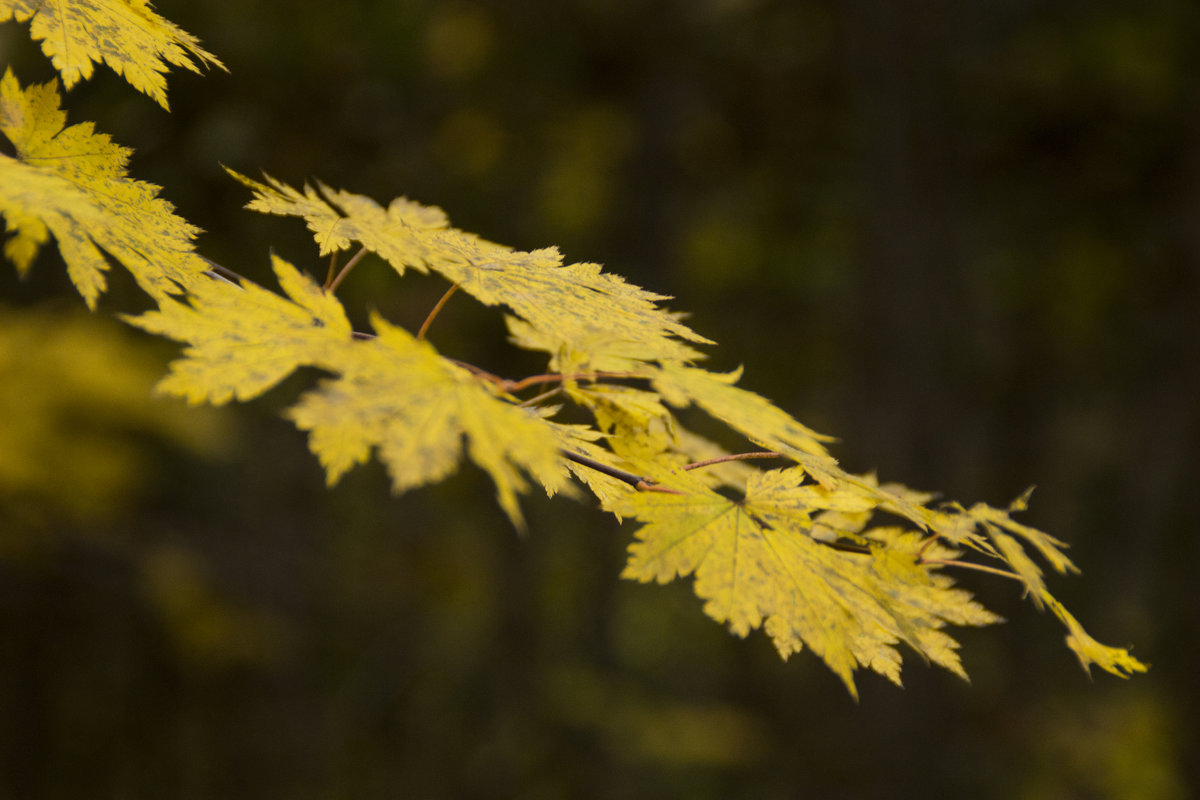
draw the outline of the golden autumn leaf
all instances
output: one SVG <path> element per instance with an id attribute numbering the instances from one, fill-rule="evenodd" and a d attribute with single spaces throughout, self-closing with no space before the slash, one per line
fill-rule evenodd
<path id="1" fill-rule="evenodd" d="M 69 89 L 82 79 L 91 78 L 94 63 L 102 61 L 136 88 L 167 108 L 165 71 L 173 64 L 198 73 L 200 64 L 225 68 L 217 57 L 201 48 L 197 39 L 154 12 L 145 0 L 0 0 L 0 22 L 12 18 L 20 22 L 31 21 L 30 37 L 42 43 L 42 48 L 62 77 L 64 86 Z"/>
<path id="2" fill-rule="evenodd" d="M 160 308 L 127 321 L 149 332 L 190 343 L 183 356 L 172 363 L 170 374 L 159 383 L 159 390 L 195 403 L 206 402 L 220 405 L 232 400 L 247 400 L 262 394 L 301 366 L 319 366 L 333 370 L 342 364 L 351 342 L 351 326 L 339 301 L 282 259 L 273 257 L 273 266 L 287 299 L 247 281 L 241 284 L 208 278 L 195 282 L 186 302 L 167 297 L 160 300 Z"/>
<path id="3" fill-rule="evenodd" d="M 198 230 L 176 215 L 168 202 L 157 197 L 158 187 L 126 177 L 129 151 L 113 143 L 108 136 L 95 133 L 91 122 L 65 126 L 65 113 L 59 108 L 59 96 L 53 82 L 23 89 L 8 70 L 0 81 L 0 130 L 14 146 L 16 158 L 0 154 L 0 210 L 11 236 L 5 244 L 5 254 L 22 274 L 28 271 L 40 247 L 54 236 L 71 278 L 90 308 L 106 288 L 107 253 L 127 268 L 150 296 L 163 297 L 188 284 L 207 267 L 193 251 L 192 241 Z"/>
<path id="4" fill-rule="evenodd" d="M 159 309 L 128 320 L 147 331 L 189 343 L 182 356 L 172 363 L 170 374 L 159 383 L 159 391 L 195 402 L 225 403 L 232 399 L 245 400 L 263 393 L 301 366 L 315 366 L 340 376 L 305 394 L 287 414 L 300 428 L 309 432 L 310 446 L 324 466 L 331 484 L 377 449 L 397 492 L 440 480 L 458 468 L 465 440 L 467 455 L 494 479 L 500 505 L 518 526 L 522 523 L 516 495 L 528 488 L 521 471 L 531 475 L 550 493 L 563 489 L 568 473 L 559 449 L 562 438 L 540 411 L 521 408 L 503 397 L 496 388 L 436 353 L 432 346 L 377 317 L 372 320 L 378 336 L 355 340 L 340 302 L 278 256 L 272 261 L 286 298 L 248 282 L 240 284 L 210 278 L 194 284 L 186 301 L 162 298 Z"/>
<path id="5" fill-rule="evenodd" d="M 570 352 L 587 356 L 571 362 L 571 368 L 582 370 L 623 370 L 652 359 L 684 361 L 703 357 L 685 342 L 708 343 L 706 339 L 679 322 L 677 316 L 657 306 L 666 298 L 627 283 L 620 276 L 604 272 L 598 264 L 581 263 L 565 265 L 554 247 L 529 252 L 512 250 L 451 227 L 440 209 L 422 206 L 405 198 L 396 198 L 385 208 L 369 198 L 319 185 L 299 191 L 268 176 L 262 184 L 230 170 L 230 174 L 253 190 L 254 197 L 247 207 L 260 212 L 305 218 L 323 254 L 348 248 L 353 241 L 384 258 L 402 275 L 406 269 L 437 272 L 487 306 L 502 305 L 512 310 L 524 324 L 521 345 L 551 353 Z"/>
<path id="6" fill-rule="evenodd" d="M 856 694 L 853 672 L 865 666 L 898 683 L 901 657 L 895 645 L 904 641 L 931 661 L 965 678 L 954 640 L 942 630 L 947 624 L 984 625 L 1000 621 L 944 575 L 916 563 L 923 536 L 893 528 L 878 528 L 865 537 L 863 552 L 849 552 L 815 541 L 810 534 L 816 513 L 844 502 L 856 507 L 862 503 L 857 496 L 842 497 L 806 483 L 803 469 L 793 468 L 760 473 L 750 479 L 743 500 L 733 500 L 711 490 L 687 472 L 660 473 L 660 485 L 669 491 L 629 492 L 613 504 L 613 511 L 646 523 L 637 533 L 623 577 L 663 583 L 680 576 L 695 575 L 695 593 L 705 601 L 704 612 L 741 637 L 762 626 L 785 658 L 807 646 L 841 678 L 852 694 Z"/>
<path id="7" fill-rule="evenodd" d="M 496 486 L 498 503 L 520 529 L 523 523 L 516 496 L 528 488 L 521 471 L 533 476 L 551 495 L 565 486 L 568 474 L 560 449 L 560 436 L 539 411 L 519 407 L 503 398 L 497 389 L 441 355 L 429 344 L 375 316 L 372 323 L 378 335 L 374 339 L 356 342 L 338 367 L 339 378 L 322 381 L 318 389 L 305 394 L 287 414 L 301 429 L 309 431 L 310 446 L 326 469 L 331 484 L 350 467 L 366 461 L 375 446 L 398 492 L 437 481 L 457 470 L 464 446 L 470 459 L 489 474 Z"/>
<path id="8" fill-rule="evenodd" d="M 1076 655 L 1083 669 L 1090 674 L 1090 666 L 1094 664 L 1117 677 L 1126 678 L 1133 674 L 1147 672 L 1149 666 L 1135 658 L 1124 648 L 1117 648 L 1101 644 L 1087 633 L 1079 622 L 1061 603 L 1047 592 L 1043 592 L 1040 599 L 1061 620 L 1068 630 L 1065 640 L 1068 646 Z"/>

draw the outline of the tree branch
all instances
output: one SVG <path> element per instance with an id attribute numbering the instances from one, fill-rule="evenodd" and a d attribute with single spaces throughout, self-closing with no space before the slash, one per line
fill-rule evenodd
<path id="1" fill-rule="evenodd" d="M 683 494 L 683 492 L 667 487 L 660 486 L 652 480 L 602 463 L 576 452 L 563 449 L 562 453 L 566 458 L 576 463 L 626 483 L 636 489 L 643 491 L 655 491 L 676 494 Z"/>

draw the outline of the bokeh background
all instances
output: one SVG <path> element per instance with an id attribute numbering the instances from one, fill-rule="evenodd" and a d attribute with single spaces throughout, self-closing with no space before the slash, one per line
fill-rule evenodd
<path id="1" fill-rule="evenodd" d="M 517 537 L 493 503 L 488 480 L 472 468 L 436 487 L 393 498 L 378 465 L 358 469 L 329 491 L 300 434 L 277 416 L 315 376 L 303 374 L 245 407 L 194 410 L 149 394 L 175 348 L 126 328 L 113 317 L 146 304 L 118 269 L 99 314 L 87 315 L 51 248 L 24 282 L 0 269 L 0 797 L 547 798 L 1188 798 L 1197 792 L 1198 521 L 1195 458 L 1200 442 L 1200 7 L 1193 2 L 746 0 L 228 3 L 160 0 L 157 10 L 203 40 L 231 72 L 171 73 L 169 115 L 105 70 L 67 96 L 72 121 L 90 120 L 136 151 L 132 168 L 203 229 L 202 253 L 262 281 L 272 250 L 319 276 L 325 271 L 302 224 L 241 211 L 247 195 L 218 164 L 299 183 L 311 178 L 384 200 L 402 194 L 446 209 L 457 226 L 523 249 L 558 244 L 571 260 L 598 261 L 692 312 L 691 325 L 717 341 L 712 368 L 746 367 L 744 383 L 840 441 L 842 464 L 963 501 L 999 504 L 1038 484 L 1026 521 L 1069 541 L 1084 574 L 1051 585 L 1101 641 L 1134 647 L 1153 670 L 1128 682 L 1081 673 L 1056 624 L 1002 584 L 962 577 L 1008 624 L 961 634 L 971 685 L 911 660 L 902 690 L 863 674 L 857 705 L 810 653 L 783 664 L 761 633 L 740 641 L 703 616 L 689 585 L 641 586 L 617 579 L 631 532 L 586 504 L 529 498 L 530 535 Z M 458 296 L 430 334 L 440 349 L 513 376 L 538 371 L 537 360 L 507 346 L 498 316 Z M 365 260 L 341 292 L 349 305 L 415 327 L 445 286 Z M 21 26 L 0 24 L 0 55 L 26 84 L 54 75 Z"/>

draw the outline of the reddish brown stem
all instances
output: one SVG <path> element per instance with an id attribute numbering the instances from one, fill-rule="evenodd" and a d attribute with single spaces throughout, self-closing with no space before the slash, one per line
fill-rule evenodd
<path id="1" fill-rule="evenodd" d="M 440 312 L 449 299 L 459 288 L 458 284 L 453 284 L 441 297 L 430 312 L 421 326 L 416 335 L 417 340 L 424 340 L 427 331 L 434 319 Z"/>
<path id="2" fill-rule="evenodd" d="M 918 562 L 924 561 L 924 556 L 927 550 L 936 542 L 939 537 L 935 534 L 930 534 L 921 545 L 920 549 L 918 550 L 917 557 Z"/>
<path id="3" fill-rule="evenodd" d="M 340 251 L 334 250 L 331 255 L 329 266 L 323 287 L 327 292 L 335 279 L 337 262 Z"/>
<path id="4" fill-rule="evenodd" d="M 664 493 L 679 495 L 683 495 L 687 493 L 647 481 L 641 481 L 636 486 L 637 490 L 644 491 Z"/>
<path id="5" fill-rule="evenodd" d="M 512 392 L 517 392 L 534 385 L 545 383 L 564 382 L 570 380 L 578 381 L 583 380 L 595 380 L 607 378 L 612 379 L 626 379 L 642 377 L 631 373 L 607 372 L 588 372 L 571 374 L 549 373 L 530 376 L 516 381 L 505 381 L 504 386 L 505 391 Z"/>
<path id="6" fill-rule="evenodd" d="M 366 246 L 362 246 L 347 262 L 333 279 L 325 288 L 329 293 L 335 293 L 340 285 L 345 279 L 349 273 L 359 262 L 367 252 Z"/>
<path id="7" fill-rule="evenodd" d="M 741 460 L 761 459 L 784 458 L 782 454 L 770 451 L 760 451 L 736 454 L 731 454 L 712 458 L 688 464 L 683 467 L 684 470 L 691 470 L 709 466 L 720 463 Z"/>
<path id="8" fill-rule="evenodd" d="M 467 362 L 451 358 L 447 358 L 448 361 L 470 372 L 475 376 L 494 384 L 503 391 L 507 391 L 506 386 L 508 381 L 481 368 Z"/>

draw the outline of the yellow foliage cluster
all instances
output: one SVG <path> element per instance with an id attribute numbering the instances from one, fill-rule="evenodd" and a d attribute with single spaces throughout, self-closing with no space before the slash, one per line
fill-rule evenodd
<path id="1" fill-rule="evenodd" d="M 272 260 L 281 294 L 208 263 L 192 251 L 194 230 L 157 197 L 157 188 L 125 177 L 126 153 L 86 123 L 67 127 L 53 85 L 22 88 L 8 72 L 0 85 L 0 128 L 17 153 L 0 157 L 0 209 L 11 234 L 4 251 L 22 273 L 52 235 L 88 305 L 105 289 L 106 253 L 127 268 L 158 305 L 130 323 L 187 345 L 158 389 L 193 403 L 252 399 L 304 366 L 330 373 L 286 413 L 308 437 L 332 484 L 376 450 L 398 492 L 443 479 L 467 456 L 492 477 L 501 508 L 520 527 L 519 495 L 535 483 L 553 495 L 579 477 L 608 512 L 641 521 L 624 576 L 659 583 L 691 574 L 706 613 L 740 636 L 762 627 L 785 657 L 808 646 L 855 692 L 854 671 L 863 666 L 899 683 L 901 641 L 933 663 L 965 678 L 948 625 L 986 625 L 998 620 L 944 573 L 947 566 L 988 571 L 1019 581 L 1037 604 L 1049 607 L 1069 629 L 1068 643 L 1082 662 L 1122 676 L 1146 668 L 1126 651 L 1097 644 L 1048 591 L 1035 554 L 1060 573 L 1074 570 L 1059 541 L 1010 519 L 1024 498 L 1005 511 L 985 506 L 930 505 L 931 496 L 843 471 L 825 449 L 828 441 L 767 400 L 737 385 L 740 374 L 717 374 L 698 367 L 706 340 L 660 304 L 666 300 L 590 263 L 566 264 L 555 248 L 519 252 L 452 227 L 443 211 L 400 197 L 384 205 L 364 196 L 318 184 L 298 189 L 269 177 L 260 182 L 231 171 L 252 193 L 249 209 L 304 220 L 323 256 L 357 249 L 342 273 L 319 284 L 282 259 Z M 402 277 L 408 270 L 434 273 L 486 306 L 503 308 L 514 344 L 547 355 L 547 373 L 513 381 L 444 356 L 427 340 L 374 315 L 371 332 L 353 330 L 335 290 L 364 253 L 376 253 Z M 60 4 L 0 3 L 0 11 L 27 20 L 69 86 L 101 59 L 164 105 L 162 64 L 220 63 L 137 0 L 76 0 Z M 682 426 L 674 409 L 696 406 L 764 450 L 730 456 Z M 592 426 L 559 424 L 551 398 L 590 410 Z M 764 472 L 741 459 L 780 458 L 790 465 Z M 964 561 L 966 550 L 997 565 Z"/>

